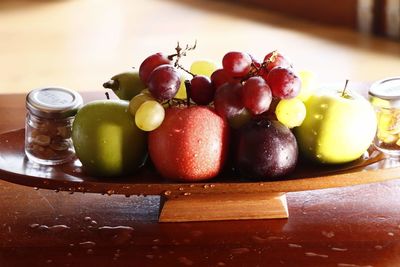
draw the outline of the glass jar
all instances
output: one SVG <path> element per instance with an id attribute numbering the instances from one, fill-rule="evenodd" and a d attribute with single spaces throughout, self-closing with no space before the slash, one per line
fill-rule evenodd
<path id="1" fill-rule="evenodd" d="M 71 160 L 74 156 L 74 150 L 71 137 L 73 120 L 77 111 L 82 105 L 83 101 L 81 96 L 76 92 L 68 89 L 57 87 L 52 87 L 48 88 L 42 88 L 31 91 L 26 98 L 26 104 L 27 112 L 25 130 L 25 154 L 29 160 L 40 164 L 49 165 L 61 164 Z"/>
<path id="2" fill-rule="evenodd" d="M 375 82 L 369 90 L 370 100 L 374 107 L 376 112 L 378 125 L 376 135 L 374 141 L 374 146 L 379 150 L 390 156 L 400 156 L 400 77 L 394 77 Z"/>

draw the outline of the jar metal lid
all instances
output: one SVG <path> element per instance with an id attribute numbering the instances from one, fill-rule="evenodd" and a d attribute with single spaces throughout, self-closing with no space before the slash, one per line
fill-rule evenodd
<path id="1" fill-rule="evenodd" d="M 378 81 L 372 84 L 372 85 L 369 91 L 370 95 L 384 99 L 389 100 L 395 100 L 400 99 L 400 77 L 391 77 L 393 78 L 389 78 Z"/>
<path id="2" fill-rule="evenodd" d="M 27 95 L 26 100 L 26 106 L 29 112 L 39 117 L 47 118 L 52 119 L 57 119 L 70 117 L 74 116 L 83 103 L 83 100 L 79 93 L 72 90 L 60 87 L 47 87 L 33 90 Z"/>
<path id="3" fill-rule="evenodd" d="M 400 77 L 390 77 L 392 78 L 387 78 L 373 83 L 370 88 L 369 93 L 372 98 L 376 102 L 378 106 L 389 108 L 389 107 L 393 107 L 397 108 L 400 107 Z"/>

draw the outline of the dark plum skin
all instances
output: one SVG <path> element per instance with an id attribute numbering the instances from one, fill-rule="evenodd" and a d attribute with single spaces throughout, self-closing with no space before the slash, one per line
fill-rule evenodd
<path id="1" fill-rule="evenodd" d="M 298 147 L 295 137 L 289 129 L 278 121 L 272 120 L 271 121 L 264 118 L 258 118 L 249 122 L 240 129 L 236 142 L 235 157 L 235 164 L 240 173 L 247 178 L 259 180 L 264 179 L 266 180 L 286 175 L 293 171 L 296 165 L 298 157 Z"/>

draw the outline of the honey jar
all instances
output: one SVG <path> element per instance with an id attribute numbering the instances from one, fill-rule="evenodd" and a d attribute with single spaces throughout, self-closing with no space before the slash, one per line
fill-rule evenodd
<path id="1" fill-rule="evenodd" d="M 26 98 L 26 104 L 27 112 L 25 130 L 25 154 L 29 160 L 40 164 L 49 165 L 55 165 L 64 163 L 70 160 L 74 157 L 74 150 L 71 137 L 73 120 L 76 113 L 83 103 L 82 97 L 76 92 L 69 89 L 58 87 L 49 87 L 36 89 L 30 92 Z"/>
<path id="2" fill-rule="evenodd" d="M 377 132 L 374 141 L 374 146 L 379 150 L 390 156 L 400 156 L 400 77 L 392 77 L 374 83 L 369 90 L 370 100 L 375 109 L 378 123 Z"/>

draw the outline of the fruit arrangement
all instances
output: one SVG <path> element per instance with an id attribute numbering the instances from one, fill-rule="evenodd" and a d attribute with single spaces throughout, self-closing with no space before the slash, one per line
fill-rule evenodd
<path id="1" fill-rule="evenodd" d="M 376 122 L 372 108 L 366 100 L 337 89 L 329 92 L 315 92 L 315 79 L 310 71 L 296 72 L 291 62 L 278 51 L 269 52 L 261 62 L 246 52 L 227 52 L 222 59 L 222 69 L 208 61 L 194 61 L 189 69 L 182 66 L 181 59 L 195 49 L 196 45 L 182 48 L 178 45 L 172 55 L 157 53 L 149 56 L 141 63 L 139 70 L 118 74 L 102 86 L 113 90 L 120 100 L 100 100 L 86 104 L 77 114 L 73 127 L 72 137 L 77 155 L 87 173 L 97 176 L 120 176 L 129 175 L 144 165 L 148 155 L 157 172 L 167 179 L 183 181 L 199 181 L 214 178 L 225 168 L 232 169 L 243 177 L 266 180 L 284 177 L 295 169 L 300 154 L 319 163 L 341 163 L 355 160 L 367 150 L 375 134 Z"/>

